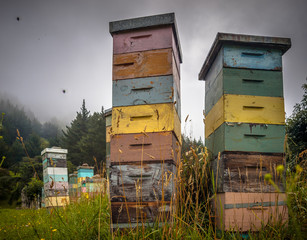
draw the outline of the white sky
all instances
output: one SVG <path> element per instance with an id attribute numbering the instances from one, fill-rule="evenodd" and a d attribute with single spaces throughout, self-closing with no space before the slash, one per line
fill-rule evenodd
<path id="1" fill-rule="evenodd" d="M 283 56 L 284 86 L 285 105 L 287 116 L 291 114 L 294 104 L 301 100 L 303 93 L 301 85 L 306 82 L 307 70 L 307 0 L 165 0 L 32 0 L 0 0 L 0 97 L 9 96 L 17 100 L 33 112 L 38 119 L 44 122 L 54 117 L 61 121 L 71 122 L 82 103 L 82 99 L 86 100 L 87 107 L 91 112 L 100 111 L 102 105 L 106 108 L 110 108 L 112 104 L 112 38 L 109 32 L 109 22 L 112 21 L 171 12 L 175 12 L 183 56 L 183 63 L 181 67 L 182 125 L 183 132 L 196 138 L 203 137 L 204 133 L 202 110 L 204 106 L 204 82 L 198 80 L 198 74 L 217 33 L 223 32 L 281 37 L 288 37 L 292 39 L 292 48 Z M 189 114 L 189 121 L 186 125 L 183 120 Z M 66 93 L 61 93 L 64 88 Z"/>

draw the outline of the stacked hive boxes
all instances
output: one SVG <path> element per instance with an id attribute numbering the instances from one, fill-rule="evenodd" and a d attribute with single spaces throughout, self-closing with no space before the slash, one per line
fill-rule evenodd
<path id="1" fill-rule="evenodd" d="M 282 56 L 291 46 L 290 39 L 282 38 L 228 34 L 218 33 L 213 45 L 199 75 L 199 80 L 206 80 L 205 99 L 205 130 L 206 146 L 212 155 L 218 204 L 216 206 L 219 228 L 226 230 L 233 228 L 241 231 L 245 231 L 258 229 L 262 223 L 266 223 L 273 213 L 274 218 L 286 212 L 285 203 L 285 194 L 277 194 L 277 189 L 264 181 L 264 175 L 269 173 L 282 192 L 283 186 L 280 175 L 276 170 L 276 166 L 284 164 L 283 151 L 285 132 L 285 121 L 282 70 Z"/>
<path id="2" fill-rule="evenodd" d="M 90 180 L 94 175 L 94 167 L 90 166 L 86 163 L 85 163 L 81 165 L 83 166 L 78 166 L 77 171 L 78 192 L 78 196 L 80 196 L 84 195 L 88 196 L 89 188 L 88 190 L 89 185 L 86 183 L 90 183 L 92 181 Z"/>
<path id="3" fill-rule="evenodd" d="M 46 148 L 41 152 L 43 164 L 44 193 L 44 203 L 45 207 L 62 206 L 69 203 L 68 188 L 68 178 L 66 156 L 68 151 L 66 149 L 62 149 L 57 147 L 50 148 Z"/>
<path id="4" fill-rule="evenodd" d="M 112 217 L 113 227 L 133 227 L 140 223 L 151 223 L 157 221 L 161 222 L 170 214 L 175 189 L 173 180 L 176 173 L 177 156 L 180 149 L 181 128 L 180 117 L 180 73 L 181 53 L 174 13 L 119 21 L 110 23 L 110 32 L 113 37 L 113 102 L 110 150 L 111 155 L 110 178 L 110 191 L 112 206 Z"/>

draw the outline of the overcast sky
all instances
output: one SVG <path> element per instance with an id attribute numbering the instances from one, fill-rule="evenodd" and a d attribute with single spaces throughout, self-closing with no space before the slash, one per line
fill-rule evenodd
<path id="1" fill-rule="evenodd" d="M 55 117 L 59 120 L 69 122 L 74 118 L 85 98 L 88 109 L 92 112 L 101 110 L 101 105 L 109 109 L 112 105 L 112 38 L 109 32 L 109 22 L 118 20 L 166 13 L 175 12 L 183 56 L 183 62 L 181 66 L 182 128 L 183 132 L 196 138 L 203 137 L 204 133 L 202 110 L 204 106 L 204 81 L 198 81 L 198 74 L 217 33 L 222 32 L 271 36 L 280 37 L 288 37 L 292 39 L 292 46 L 283 57 L 283 68 L 285 105 L 287 116 L 291 114 L 294 104 L 301 100 L 303 93 L 301 85 L 306 82 L 307 70 L 307 0 L 51 0 L 0 0 L 0 97 L 10 96 L 20 102 L 34 113 L 37 118 L 43 122 Z M 184 124 L 184 119 L 189 114 L 190 122 Z M 61 92 L 65 89 L 66 93 Z"/>

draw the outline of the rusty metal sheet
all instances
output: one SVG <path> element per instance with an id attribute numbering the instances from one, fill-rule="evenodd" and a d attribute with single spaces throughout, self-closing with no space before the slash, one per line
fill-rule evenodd
<path id="1" fill-rule="evenodd" d="M 111 164 L 125 164 L 145 162 L 157 162 L 161 162 L 165 161 L 172 162 L 176 164 L 179 160 L 180 150 L 180 145 L 177 141 L 175 135 L 171 132 L 159 132 L 155 133 L 146 133 L 146 135 L 142 133 L 138 134 L 121 134 L 112 136 L 111 145 Z"/>
<path id="2" fill-rule="evenodd" d="M 264 181 L 264 176 L 268 173 L 272 175 L 272 179 L 279 189 L 279 191 L 284 191 L 285 189 L 284 183 L 282 181 L 284 175 L 277 172 L 277 166 L 285 164 L 283 154 L 273 153 L 236 152 L 226 152 L 221 153 L 220 159 L 216 158 L 212 163 L 212 167 L 215 178 L 217 177 L 216 185 L 218 192 L 274 192 L 278 191 L 275 187 Z"/>

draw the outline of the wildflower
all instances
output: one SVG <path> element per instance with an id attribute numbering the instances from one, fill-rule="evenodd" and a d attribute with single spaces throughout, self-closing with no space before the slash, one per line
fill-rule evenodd
<path id="1" fill-rule="evenodd" d="M 265 174 L 264 178 L 266 181 L 270 181 L 272 179 L 272 175 L 268 173 L 266 174 Z"/>
<path id="2" fill-rule="evenodd" d="M 296 171 L 297 173 L 301 173 L 303 170 L 301 166 L 300 165 L 296 165 Z"/>
<path id="3" fill-rule="evenodd" d="M 282 165 L 278 165 L 277 167 L 277 171 L 279 174 L 283 173 L 284 170 L 284 166 Z"/>
<path id="4" fill-rule="evenodd" d="M 56 232 L 57 230 L 58 229 L 53 229 L 52 232 Z"/>

